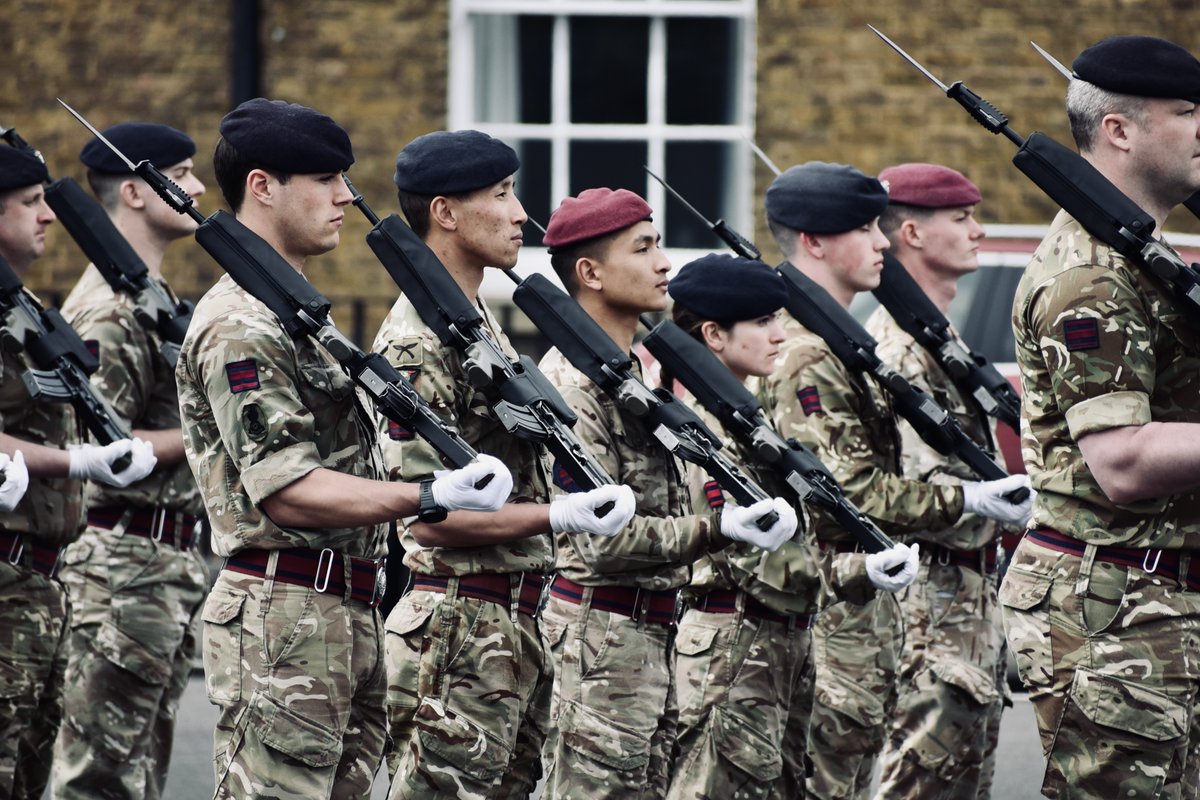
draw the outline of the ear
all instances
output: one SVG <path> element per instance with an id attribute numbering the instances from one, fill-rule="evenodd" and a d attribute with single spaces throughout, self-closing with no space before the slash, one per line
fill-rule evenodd
<path id="1" fill-rule="evenodd" d="M 452 231 L 457 230 L 457 221 L 455 204 L 448 198 L 440 195 L 433 198 L 430 204 L 430 224 L 446 231 Z"/>
<path id="2" fill-rule="evenodd" d="M 253 169 L 247 174 L 245 192 L 247 198 L 252 198 L 259 204 L 265 206 L 272 206 L 275 198 L 274 189 L 276 184 L 271 175 L 260 169 Z"/>
<path id="3" fill-rule="evenodd" d="M 820 236 L 801 231 L 798 236 L 798 241 L 803 252 L 808 253 L 812 258 L 820 259 L 824 259 L 824 250 L 822 240 Z"/>
<path id="4" fill-rule="evenodd" d="M 905 219 L 897 230 L 897 237 L 899 242 L 912 249 L 923 249 L 923 239 L 919 225 L 913 219 Z"/>
<path id="5" fill-rule="evenodd" d="M 1131 148 L 1130 129 L 1137 127 L 1135 122 L 1124 114 L 1116 113 L 1109 113 L 1100 122 L 1099 131 L 1102 137 L 1113 147 L 1119 150 L 1127 152 Z"/>
<path id="6" fill-rule="evenodd" d="M 700 328 L 701 335 L 705 343 L 710 350 L 717 353 L 722 352 L 727 343 L 726 332 L 715 321 L 705 321 Z"/>
<path id="7" fill-rule="evenodd" d="M 575 275 L 579 286 L 598 292 L 603 289 L 602 266 L 598 261 L 586 256 L 578 258 L 575 265 Z"/>
<path id="8" fill-rule="evenodd" d="M 140 209 L 144 208 L 146 203 L 144 192 L 151 191 L 147 185 L 139 181 L 130 179 L 122 181 L 118 189 L 120 198 L 123 205 L 131 208 Z"/>

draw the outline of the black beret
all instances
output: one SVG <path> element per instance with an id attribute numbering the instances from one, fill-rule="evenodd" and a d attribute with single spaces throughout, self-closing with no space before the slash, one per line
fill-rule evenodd
<path id="1" fill-rule="evenodd" d="M 0 145 L 0 191 L 8 191 L 46 182 L 50 179 L 45 165 L 32 151 Z"/>
<path id="2" fill-rule="evenodd" d="M 349 135 L 333 119 L 308 107 L 279 100 L 256 98 L 242 103 L 222 119 L 219 130 L 225 140 L 254 164 L 288 174 L 309 174 L 345 171 L 355 162 Z"/>
<path id="3" fill-rule="evenodd" d="M 435 196 L 463 194 L 494 184 L 515 173 L 520 168 L 520 161 L 515 151 L 502 141 L 476 130 L 440 131 L 419 136 L 403 148 L 397 157 L 394 181 L 398 189 L 415 194 Z"/>
<path id="4" fill-rule="evenodd" d="M 103 135 L 135 164 L 147 159 L 155 167 L 161 169 L 172 166 L 194 155 L 197 149 L 194 141 L 184 133 L 167 125 L 142 122 L 124 122 L 102 131 Z M 80 159 L 87 167 L 102 172 L 116 174 L 132 174 L 124 162 L 95 136 L 81 150 Z"/>
<path id="5" fill-rule="evenodd" d="M 887 192 L 879 181 L 848 165 L 814 161 L 789 168 L 775 179 L 767 191 L 765 204 L 768 217 L 794 230 L 815 234 L 834 234 L 848 231 L 868 223 L 880 215 L 889 202 Z"/>
<path id="6" fill-rule="evenodd" d="M 1110 92 L 1135 96 L 1182 99 L 1192 102 L 1200 102 L 1200 62 L 1183 47 L 1167 40 L 1148 36 L 1122 35 L 1106 39 L 1085 49 L 1072 64 L 1074 77 Z"/>
<path id="7" fill-rule="evenodd" d="M 675 303 L 705 319 L 723 322 L 733 322 L 756 319 L 772 313 L 784 306 L 787 296 L 784 280 L 776 270 L 760 261 L 722 254 L 709 254 L 684 265 L 669 283 L 668 290 Z"/>

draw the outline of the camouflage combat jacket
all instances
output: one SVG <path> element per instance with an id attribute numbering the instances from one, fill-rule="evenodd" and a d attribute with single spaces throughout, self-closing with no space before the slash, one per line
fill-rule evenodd
<path id="1" fill-rule="evenodd" d="M 83 440 L 72 406 L 67 403 L 34 402 L 21 377 L 27 366 L 21 354 L 12 354 L 0 346 L 0 432 L 37 444 L 60 448 Z M 25 494 L 12 512 L 0 512 L 0 531 L 32 536 L 46 546 L 61 546 L 76 540 L 84 527 L 84 482 L 65 478 L 41 478 L 31 477 Z M 8 557 L 8 553 L 0 553 L 0 557 Z"/>
<path id="2" fill-rule="evenodd" d="M 372 346 L 405 374 L 437 413 L 457 429 L 465 441 L 478 451 L 498 457 L 513 474 L 513 490 L 508 502 L 547 502 L 549 495 L 549 478 L 542 446 L 510 435 L 490 408 L 483 393 L 469 385 L 461 354 L 452 347 L 444 347 L 405 297 L 401 296 L 388 314 Z M 548 533 L 490 546 L 463 548 L 425 548 L 418 544 L 407 528 L 413 517 L 401 529 L 401 541 L 406 551 L 405 564 L 415 573 L 443 575 L 528 572 L 548 573 L 553 565 L 553 539 Z M 446 467 L 437 452 L 410 430 L 376 414 L 376 423 L 389 479 L 417 482 Z M 487 328 L 504 353 L 514 360 L 518 357 L 482 299 L 478 304 Z"/>
<path id="3" fill-rule="evenodd" d="M 965 400 L 953 382 L 929 352 L 899 326 L 882 305 L 872 313 L 865 327 L 879 345 L 876 352 L 880 359 L 897 371 L 911 384 L 925 392 L 954 419 L 968 436 L 995 460 L 995 424 L 973 400 Z M 897 419 L 901 436 L 901 467 L 904 478 L 915 481 L 949 484 L 978 481 L 979 477 L 958 457 L 942 455 L 925 443 L 906 420 Z M 974 514 L 965 514 L 948 528 L 927 530 L 916 534 L 914 538 L 962 550 L 975 550 L 993 541 L 1000 531 L 1000 523 Z"/>
<path id="4" fill-rule="evenodd" d="M 1088 433 L 1151 422 L 1200 422 L 1200 329 L 1187 321 L 1196 313 L 1182 306 L 1146 272 L 1086 233 L 1076 221 L 1060 211 L 1018 285 L 1013 314 L 1018 360 L 1022 378 L 1023 455 L 1036 495 L 1031 528 L 1046 527 L 1095 544 L 1166 548 L 1200 548 L 1200 489 L 1119 506 L 1107 499 L 1085 464 L 1076 442 Z"/>
<path id="5" fill-rule="evenodd" d="M 382 477 L 368 412 L 359 404 L 353 383 L 326 349 L 308 337 L 292 340 L 273 313 L 225 275 L 200 299 L 184 342 L 176 371 L 187 460 L 196 477 L 212 529 L 213 550 L 225 557 L 244 549 L 328 548 L 346 555 L 371 558 L 383 556 L 387 525 L 332 529 L 280 528 L 260 509 L 260 502 L 319 467 L 374 480 Z"/>
<path id="6" fill-rule="evenodd" d="M 174 370 L 160 352 L 161 340 L 157 334 L 147 331 L 134 317 L 134 302 L 128 294 L 114 292 L 93 264 L 89 266 L 62 306 L 62 313 L 97 356 L 101 365 L 90 379 L 97 392 L 108 401 L 119 419 L 130 429 L 162 430 L 180 428 L 179 405 Z M 203 510 L 200 496 L 190 468 L 185 460 L 168 469 L 157 469 L 147 478 L 121 489 L 96 483 L 88 485 L 88 507 L 116 506 L 138 508 L 161 508 L 195 514 Z M 159 284 L 175 299 L 164 280 Z"/>
<path id="7" fill-rule="evenodd" d="M 719 535 L 719 512 L 693 513 L 687 488 L 677 459 L 654 438 L 642 420 L 618 408 L 614 400 L 568 362 L 555 348 L 540 361 L 542 370 L 578 416 L 574 430 L 586 448 L 615 481 L 631 487 L 637 499 L 637 512 L 630 525 L 612 538 L 575 533 L 559 534 L 556 571 L 583 586 L 617 585 L 658 591 L 679 588 L 687 582 L 691 564 L 701 553 L 729 542 Z M 635 374 L 642 375 L 641 362 L 635 357 Z M 568 485 L 556 472 L 556 483 L 562 488 Z"/>
<path id="8" fill-rule="evenodd" d="M 760 399 L 769 418 L 784 438 L 795 438 L 809 446 L 841 484 L 847 497 L 891 536 L 949 527 L 961 516 L 963 505 L 961 488 L 915 481 L 901 477 L 900 439 L 894 414 L 883 390 L 868 376 L 849 372 L 822 339 L 789 317 L 783 322 L 789 338 L 782 344 L 776 371 L 760 383 Z M 825 514 L 814 515 L 818 539 L 833 541 L 850 541 L 850 535 Z"/>

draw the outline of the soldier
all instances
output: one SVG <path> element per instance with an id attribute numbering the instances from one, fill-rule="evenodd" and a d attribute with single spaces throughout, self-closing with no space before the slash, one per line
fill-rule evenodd
<path id="1" fill-rule="evenodd" d="M 572 536 L 559 536 L 555 577 L 543 615 L 554 654 L 553 732 L 545 749 L 550 768 L 546 797 L 660 798 L 667 792 L 678 716 L 671 653 L 678 589 L 687 582 L 691 565 L 702 553 L 727 546 L 731 539 L 774 551 L 794 535 L 796 512 L 781 498 L 768 499 L 744 508 L 731 505 L 694 514 L 681 468 L 671 453 L 655 439 L 646 422 L 623 409 L 554 349 L 540 363 L 579 418 L 576 431 L 610 473 L 633 487 L 638 496 L 638 514 L 621 536 L 606 540 Z M 552 254 L 552 265 L 569 292 L 623 351 L 630 352 L 640 313 L 665 310 L 668 264 L 645 200 L 628 190 L 592 189 L 565 199 L 551 217 L 544 240 Z M 779 520 L 765 532 L 755 522 L 773 508 Z M 560 488 L 570 489 L 556 469 Z"/>
<path id="2" fill-rule="evenodd" d="M 226 274 L 199 301 L 176 368 L 186 453 L 210 517 L 215 552 L 227 559 L 203 608 L 205 668 L 209 699 L 220 708 L 215 738 L 216 797 L 367 797 L 381 758 L 385 736 L 382 626 L 374 610 L 383 592 L 377 583 L 387 523 L 418 511 L 424 493 L 442 508 L 494 509 L 508 493 L 512 476 L 488 456 L 423 485 L 382 481 L 372 423 L 349 378 L 327 350 L 311 338 L 291 339 L 278 318 Z M 352 200 L 342 174 L 354 161 L 348 134 L 331 119 L 307 107 L 259 98 L 243 103 L 222 119 L 214 163 L 218 184 L 240 222 L 271 245 L 296 271 L 338 244 L 344 207 Z"/>
<path id="3" fill-rule="evenodd" d="M 788 321 L 789 339 L 781 346 L 781 367 L 762 383 L 763 400 L 781 434 L 807 443 L 841 483 L 849 498 L 891 535 L 949 528 L 965 513 L 976 513 L 1020 523 L 1028 514 L 1028 503 L 1014 506 L 1003 494 L 1027 483 L 1023 475 L 997 481 L 957 485 L 937 484 L 902 478 L 899 432 L 887 395 L 870 377 L 848 371 L 823 340 L 794 321 Z M 816 798 L 852 798 L 868 793 L 876 757 L 882 749 L 896 697 L 895 678 L 904 637 L 899 606 L 891 593 L 881 593 L 862 606 L 839 600 L 822 609 L 813 630 L 815 696 L 808 751 L 814 766 L 806 788 Z M 878 286 L 887 239 L 880 232 L 876 220 L 887 204 L 887 194 L 880 182 L 847 165 L 812 162 L 787 169 L 767 190 L 767 221 L 781 249 L 792 264 L 828 292 L 844 308 L 856 294 Z M 819 520 L 816 534 L 830 570 L 856 548 L 842 530 Z"/>
<path id="4" fill-rule="evenodd" d="M 802 763 L 812 698 L 801 689 L 811 658 L 809 630 L 820 600 L 819 552 L 803 507 L 796 507 L 805 531 L 772 553 L 740 543 L 703 555 L 692 567 L 691 579 L 682 592 L 686 609 L 677 630 L 675 664 L 680 713 L 670 798 L 792 798 L 804 796 L 805 769 Z M 704 344 L 741 380 L 770 375 L 785 335 L 778 316 L 787 294 L 780 274 L 763 263 L 725 255 L 707 255 L 684 266 L 669 283 L 674 321 Z M 896 592 L 916 576 L 918 553 L 899 543 L 891 550 L 845 560 L 846 573 L 835 577 L 830 588 L 840 596 L 861 603 L 873 596 L 875 587 Z M 730 456 L 770 491 L 788 495 L 781 476 L 736 442 L 727 447 Z M 688 479 L 693 507 L 721 507 L 726 501 L 720 487 L 695 465 L 688 465 Z M 726 441 L 730 439 L 717 419 L 702 409 L 696 409 L 708 426 Z M 903 564 L 896 576 L 886 570 Z"/>
<path id="5" fill-rule="evenodd" d="M 50 774 L 51 754 L 62 713 L 62 688 L 69 603 L 63 586 L 54 578 L 63 549 L 79 535 L 83 522 L 83 479 L 99 480 L 120 487 L 145 477 L 155 465 L 152 445 L 138 440 L 120 440 L 104 447 L 80 443 L 81 435 L 69 404 L 34 403 L 20 375 L 30 367 L 21 352 L 4 347 L 0 360 L 0 450 L 11 457 L 5 483 L 22 480 L 20 464 L 27 466 L 28 489 L 10 511 L 0 514 L 0 671 L 0 796 L 40 799 Z M 44 200 L 43 183 L 49 179 L 45 165 L 29 151 L 0 146 L 0 256 L 22 277 L 44 250 L 46 229 L 56 218 Z M 130 466 L 114 474 L 110 465 L 125 454 L 132 456 Z"/>
<path id="6" fill-rule="evenodd" d="M 1000 525 L 985 517 L 966 513 L 947 529 L 916 533 L 921 544 L 921 565 L 917 580 L 898 596 L 904 618 L 905 640 L 898 677 L 899 697 L 883 762 L 880 797 L 967 800 L 989 797 L 1001 715 L 1006 698 L 1004 635 L 996 595 L 996 562 Z M 893 253 L 943 314 L 955 296 L 958 279 L 978 269 L 978 248 L 985 231 L 973 215 L 982 197 L 977 187 L 959 172 L 940 165 L 912 163 L 886 168 L 878 177 L 888 187 L 889 201 L 878 223 Z M 937 361 L 880 306 L 865 325 L 878 344 L 877 355 L 953 415 L 957 422 L 982 448 L 996 456 L 994 425 L 972 397 L 962 395 Z M 972 472 L 957 458 L 943 456 L 924 442 L 907 422 L 899 422 L 901 463 L 903 477 L 916 481 L 959 484 L 975 479 Z"/>
<path id="7" fill-rule="evenodd" d="M 97 355 L 100 365 L 91 380 L 124 423 L 153 445 L 159 462 L 153 475 L 122 489 L 93 485 L 88 493 L 87 530 L 66 552 L 61 576 L 72 603 L 63 720 L 56 743 L 54 779 L 55 797 L 158 798 L 165 784 L 177 708 L 190 673 L 199 631 L 199 611 L 209 579 L 193 539 L 202 503 L 184 453 L 173 364 L 160 353 L 161 338 L 138 322 L 132 296 L 112 289 L 94 265 L 89 265 L 62 307 L 64 314 Z M 92 139 L 81 151 L 91 188 L 117 228 L 134 249 L 154 279 L 170 292 L 160 269 L 167 245 L 194 232 L 197 222 L 175 212 L 98 139 Z M 194 142 L 186 134 L 165 125 L 129 122 L 108 128 L 103 134 L 136 162 L 147 159 L 194 198 L 204 193 L 204 185 L 193 173 Z"/>
<path id="8" fill-rule="evenodd" d="M 1019 283 L 1013 314 L 1022 385 L 1023 453 L 1037 496 L 1029 532 L 1017 548 L 1000 591 L 1008 640 L 1033 704 L 1047 762 L 1041 792 L 1059 798 L 1196 797 L 1200 728 L 1195 717 L 1198 685 L 1194 631 L 1200 619 L 1200 366 L 1200 340 L 1194 308 L 1164 287 L 1145 266 L 1131 262 L 1089 234 L 1065 212 L 1059 213 Z M 1169 212 L 1200 188 L 1200 62 L 1179 45 L 1152 37 L 1119 35 L 1085 49 L 1075 61 L 1066 104 L 1072 132 L 1082 156 L 1161 227 Z"/>
<path id="9" fill-rule="evenodd" d="M 435 526 L 424 516 L 407 520 L 401 535 L 414 584 L 386 620 L 391 784 L 390 798 L 457 797 L 527 797 L 537 784 L 548 708 L 550 670 L 536 613 L 553 554 L 552 531 L 580 530 L 611 537 L 632 515 L 634 502 L 629 487 L 608 486 L 549 503 L 549 483 L 541 445 L 511 435 L 469 379 L 461 352 L 442 344 L 405 296 L 398 298 L 372 346 L 408 374 L 433 407 L 445 413 L 473 447 L 498 457 L 514 471 L 513 493 L 501 510 L 485 518 L 468 512 L 451 515 Z M 434 132 L 409 142 L 397 157 L 395 177 L 400 205 L 412 228 L 437 255 L 467 297 L 477 303 L 488 330 L 508 357 L 517 357 L 478 291 L 488 267 L 511 268 L 516 262 L 526 215 L 515 193 L 516 152 L 502 142 L 477 131 Z M 413 480 L 427 476 L 438 466 L 434 453 L 407 430 L 379 421 L 386 465 L 393 479 Z M 595 510 L 615 500 L 618 506 L 601 519 Z"/>

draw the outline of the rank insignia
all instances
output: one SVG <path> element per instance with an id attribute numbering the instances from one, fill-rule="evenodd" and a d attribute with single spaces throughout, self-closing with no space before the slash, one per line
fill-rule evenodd
<path id="1" fill-rule="evenodd" d="M 725 499 L 720 484 L 715 480 L 709 480 L 703 487 L 706 499 L 710 508 L 715 509 L 722 508 L 725 504 Z"/>
<path id="2" fill-rule="evenodd" d="M 388 434 L 391 439 L 398 441 L 409 441 L 415 438 L 415 432 L 410 428 L 392 420 L 388 420 Z"/>
<path id="3" fill-rule="evenodd" d="M 240 361 L 227 363 L 225 367 L 231 392 L 235 394 L 260 388 L 256 359 L 247 359 Z"/>
<path id="4" fill-rule="evenodd" d="M 810 416 L 815 413 L 823 411 L 817 386 L 811 386 L 800 389 L 795 393 L 800 403 L 805 416 Z"/>
<path id="5" fill-rule="evenodd" d="M 1068 351 L 1078 351 L 1098 349 L 1100 345 L 1099 334 L 1099 321 L 1093 318 L 1078 318 L 1064 321 L 1063 326 L 1064 343 Z"/>
<path id="6" fill-rule="evenodd" d="M 83 340 L 86 348 L 93 357 L 94 358 L 99 359 L 100 344 L 98 340 L 94 339 Z"/>
<path id="7" fill-rule="evenodd" d="M 556 458 L 552 467 L 553 476 L 553 482 L 555 486 L 569 493 L 580 492 L 581 488 L 561 463 Z"/>

